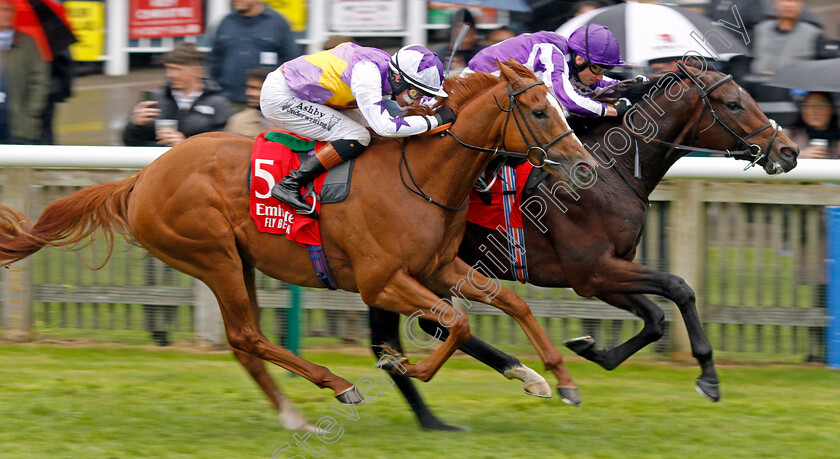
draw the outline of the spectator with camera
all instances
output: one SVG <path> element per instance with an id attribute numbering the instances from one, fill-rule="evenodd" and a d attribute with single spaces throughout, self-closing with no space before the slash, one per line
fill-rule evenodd
<path id="1" fill-rule="evenodd" d="M 166 78 L 166 84 L 162 91 L 154 91 L 132 107 L 130 119 L 123 132 L 123 141 L 127 146 L 174 146 L 190 136 L 201 133 L 213 131 L 222 131 L 232 113 L 229 101 L 220 94 L 221 88 L 214 81 L 203 78 L 204 66 L 204 55 L 191 42 L 181 42 L 176 44 L 173 50 L 163 56 Z"/>
<path id="2" fill-rule="evenodd" d="M 822 92 L 808 92 L 800 105 L 799 117 L 792 127 L 790 136 L 800 148 L 799 159 L 835 159 L 840 158 L 840 126 L 838 126 L 838 117 L 837 110 L 830 93 Z"/>

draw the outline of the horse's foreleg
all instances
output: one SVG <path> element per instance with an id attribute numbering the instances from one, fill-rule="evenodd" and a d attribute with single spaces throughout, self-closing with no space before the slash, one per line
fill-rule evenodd
<path id="1" fill-rule="evenodd" d="M 683 279 L 677 276 L 663 273 L 666 277 L 664 296 L 672 301 L 677 305 L 686 326 L 693 355 L 701 367 L 701 374 L 696 381 L 695 387 L 700 394 L 712 401 L 719 401 L 721 396 L 718 379 L 714 365 L 712 347 L 704 330 L 696 308 L 694 291 Z"/>
<path id="2" fill-rule="evenodd" d="M 456 294 L 461 297 L 486 303 L 498 308 L 516 320 L 534 346 L 546 369 L 554 373 L 558 380 L 557 388 L 561 398 L 566 403 L 579 406 L 581 402 L 575 383 L 564 364 L 563 357 L 540 326 L 526 303 L 514 293 L 472 268 L 459 258 L 455 260 L 437 273 L 433 281 L 439 294 Z"/>
<path id="3" fill-rule="evenodd" d="M 278 419 L 283 427 L 287 430 L 305 430 L 315 432 L 314 428 L 296 408 L 280 389 L 266 369 L 265 362 L 257 356 L 245 352 L 238 349 L 232 348 L 233 354 L 244 367 L 270 400 L 278 414 Z M 249 297 L 251 312 L 259 323 L 260 311 L 257 300 L 254 267 L 245 265 L 243 271 L 246 289 Z"/>
<path id="4" fill-rule="evenodd" d="M 371 334 L 371 347 L 375 356 L 379 359 L 388 353 L 382 347 L 386 346 L 398 352 L 403 354 L 399 334 L 399 314 L 373 307 L 369 307 L 369 319 Z M 389 373 L 391 377 L 417 417 L 418 421 L 423 429 L 450 431 L 460 431 L 465 429 L 460 427 L 447 424 L 436 417 L 426 404 L 410 378 L 399 374 Z"/>
<path id="5" fill-rule="evenodd" d="M 550 387 L 541 375 L 523 364 L 517 358 L 498 349 L 474 335 L 471 334 L 470 338 L 458 349 L 492 368 L 509 379 L 517 379 L 523 382 L 523 389 L 526 394 L 547 398 L 553 395 Z M 432 336 L 440 336 L 445 339 L 448 335 L 446 328 L 430 320 L 422 319 L 418 323 L 426 333 Z"/>
<path id="6" fill-rule="evenodd" d="M 657 338 L 658 331 L 655 322 L 659 320 L 656 312 L 651 309 L 656 305 L 640 295 L 649 294 L 662 296 L 676 303 L 686 325 L 692 349 L 692 354 L 701 366 L 701 374 L 697 381 L 698 393 L 716 402 L 720 397 L 719 382 L 712 358 L 712 347 L 703 329 L 695 304 L 695 293 L 682 279 L 677 276 L 659 271 L 619 258 L 613 258 L 597 267 L 598 278 L 590 277 L 572 281 L 572 285 L 577 292 L 586 296 L 593 295 L 604 297 L 611 295 L 618 303 L 609 302 L 623 309 L 627 309 L 645 319 L 645 327 L 652 326 L 643 339 Z M 592 346 L 583 341 L 571 343 L 576 352 Z M 640 342 L 631 343 L 624 352 L 628 352 L 639 346 Z M 633 295 L 628 300 L 621 300 L 620 293 Z M 622 354 L 616 354 L 615 359 L 621 358 Z M 624 360 L 618 360 L 616 366 Z M 633 304 L 625 304 L 629 300 Z"/>
<path id="7" fill-rule="evenodd" d="M 465 316 L 449 303 L 442 300 L 408 274 L 400 271 L 395 273 L 382 287 L 369 290 L 360 287 L 362 298 L 368 305 L 404 314 L 412 318 L 428 318 L 443 323 L 449 328 L 450 336 L 434 351 L 426 359 L 415 364 L 401 363 L 395 366 L 393 360 L 388 364 L 393 372 L 398 372 L 405 376 L 414 377 L 423 381 L 429 381 L 445 362 L 469 337 L 469 324 Z M 422 347 L 430 347 L 435 341 L 430 341 L 426 343 L 414 343 Z"/>

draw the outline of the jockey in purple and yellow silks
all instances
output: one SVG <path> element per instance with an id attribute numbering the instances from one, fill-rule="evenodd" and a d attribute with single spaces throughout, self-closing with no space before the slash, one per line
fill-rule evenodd
<path id="1" fill-rule="evenodd" d="M 300 189 L 325 171 L 362 153 L 371 140 L 367 125 L 382 137 L 401 137 L 424 133 L 441 125 L 454 122 L 455 114 L 449 107 L 442 107 L 434 116 L 394 116 L 389 113 L 386 99 L 391 98 L 401 109 L 419 104 L 424 97 L 448 97 L 443 88 L 443 66 L 437 55 L 420 45 L 410 45 L 402 48 L 392 56 L 381 50 L 349 43 L 344 43 L 332 49 L 292 59 L 267 76 L 261 92 L 260 104 L 263 115 L 281 128 L 312 139 L 331 142 L 311 156 L 307 157 L 298 169 L 294 170 L 271 190 L 271 195 L 301 211 L 309 211 L 311 207 L 300 194 Z"/>
<path id="2" fill-rule="evenodd" d="M 591 99 L 607 90 L 615 81 L 604 76 L 604 72 L 614 67 L 627 65 L 621 57 L 619 45 L 614 35 L 605 25 L 589 24 L 574 31 L 568 39 L 553 32 L 544 31 L 516 36 L 482 50 L 467 64 L 470 72 L 497 73 L 496 60 L 506 61 L 511 58 L 531 69 L 550 88 L 564 108 L 571 113 L 586 117 L 611 116 L 623 115 L 629 108 L 629 101 L 623 99 L 613 106 Z"/>

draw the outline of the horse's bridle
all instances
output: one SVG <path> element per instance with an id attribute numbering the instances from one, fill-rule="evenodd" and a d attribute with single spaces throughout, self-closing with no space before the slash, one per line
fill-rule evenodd
<path id="1" fill-rule="evenodd" d="M 515 92 L 512 86 L 508 83 L 509 103 L 509 108 L 505 109 L 499 104 L 498 99 L 494 98 L 499 109 L 506 113 L 504 125 L 502 132 L 501 147 L 505 147 L 505 132 L 512 112 L 515 122 L 528 148 L 525 153 L 509 151 L 500 148 L 490 149 L 465 143 L 449 130 L 443 131 L 441 135 L 450 135 L 462 146 L 469 149 L 501 156 L 527 159 L 534 167 L 541 168 L 546 164 L 560 165 L 560 163 L 548 159 L 547 150 L 554 144 L 563 138 L 573 133 L 571 128 L 546 144 L 541 146 L 533 130 L 526 120 L 523 110 L 516 100 L 516 96 L 523 93 L 533 87 L 544 84 L 543 82 L 535 82 Z M 401 179 L 408 190 L 444 210 L 458 212 L 463 210 L 468 206 L 468 202 L 461 207 L 453 207 L 437 202 L 424 192 L 417 183 L 412 174 L 405 156 L 405 142 L 400 142 L 401 148 L 401 164 L 404 163 L 410 179 L 415 189 L 409 187 L 405 180 L 401 166 L 400 171 Z M 539 163 L 535 164 L 530 158 L 531 150 L 538 150 L 541 154 Z M 522 124 L 523 124 L 537 145 L 532 145 L 525 133 Z M 516 107 L 516 113 L 512 110 Z M 519 118 L 522 118 L 521 124 Z"/>
<path id="2" fill-rule="evenodd" d="M 542 168 L 545 164 L 556 165 L 561 164 L 548 158 L 547 150 L 558 141 L 573 133 L 571 128 L 544 145 L 541 145 L 525 116 L 524 112 L 515 97 L 533 87 L 545 84 L 541 82 L 535 82 L 515 92 L 512 86 L 508 83 L 509 105 L 507 109 L 503 108 L 494 94 L 496 103 L 500 110 L 506 113 L 500 147 L 493 149 L 471 145 L 464 142 L 449 129 L 443 133 L 450 135 L 462 146 L 469 149 L 501 156 L 527 159 L 535 168 Z M 525 153 L 509 151 L 501 148 L 505 148 L 505 134 L 510 119 L 511 113 L 523 139 L 528 147 Z M 530 159 L 530 154 L 534 149 L 540 153 L 537 164 Z M 534 144 L 530 141 L 523 128 L 523 124 Z"/>
<path id="3" fill-rule="evenodd" d="M 706 89 L 689 73 L 684 65 L 678 62 L 678 66 L 688 77 L 700 93 L 704 108 L 707 107 L 713 118 L 713 123 L 698 132 L 703 132 L 711 128 L 717 122 L 732 136 L 737 140 L 736 147 L 747 146 L 745 150 L 720 150 L 696 147 L 688 145 L 673 143 L 647 137 L 637 133 L 627 124 L 629 116 L 625 116 L 623 123 L 625 128 L 635 137 L 662 145 L 681 150 L 722 154 L 727 157 L 742 156 L 751 157 L 750 164 L 746 165 L 745 170 L 756 165 L 764 165 L 767 160 L 766 152 L 770 151 L 777 135 L 781 131 L 781 127 L 772 120 L 767 124 L 742 137 L 727 125 L 715 109 L 709 97 L 714 90 L 733 79 L 732 75 L 727 75 L 723 78 Z M 746 140 L 771 127 L 775 128 L 766 150 L 757 145 Z M 701 122 L 706 113 L 704 109 L 692 131 L 690 143 L 695 139 Z"/>

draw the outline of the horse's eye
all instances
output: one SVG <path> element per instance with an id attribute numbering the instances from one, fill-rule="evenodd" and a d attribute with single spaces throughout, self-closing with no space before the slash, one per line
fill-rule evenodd
<path id="1" fill-rule="evenodd" d="M 728 109 L 733 110 L 740 109 L 741 107 L 737 102 L 731 101 L 729 103 L 728 101 L 725 105 Z"/>
<path id="2" fill-rule="evenodd" d="M 538 119 L 542 119 L 547 118 L 547 114 L 543 110 L 539 109 L 541 110 L 534 110 L 532 113 L 533 116 Z"/>

